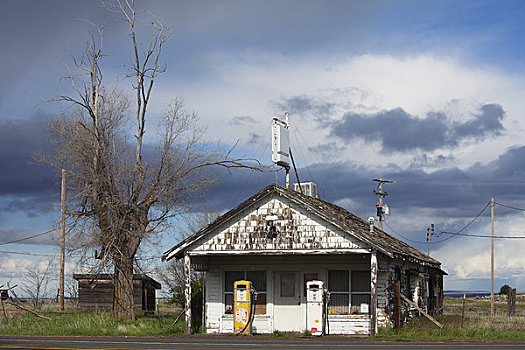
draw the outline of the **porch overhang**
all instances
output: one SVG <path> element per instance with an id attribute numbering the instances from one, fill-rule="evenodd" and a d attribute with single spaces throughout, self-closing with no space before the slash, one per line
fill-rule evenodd
<path id="1" fill-rule="evenodd" d="M 191 256 L 245 256 L 262 255 L 266 256 L 271 255 L 280 255 L 278 256 L 287 255 L 332 255 L 355 254 L 370 254 L 372 250 L 370 249 L 360 249 L 330 249 L 308 250 L 260 250 L 245 250 L 209 251 L 200 250 L 188 251 L 187 254 Z"/>

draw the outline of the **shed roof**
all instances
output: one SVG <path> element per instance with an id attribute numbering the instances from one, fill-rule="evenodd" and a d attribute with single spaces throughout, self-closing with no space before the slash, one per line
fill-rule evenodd
<path id="1" fill-rule="evenodd" d="M 188 247 L 221 225 L 229 221 L 237 214 L 241 211 L 259 203 L 261 199 L 277 194 L 293 202 L 336 226 L 343 231 L 356 238 L 366 243 L 390 257 L 404 259 L 425 265 L 429 265 L 436 268 L 440 268 L 441 263 L 400 240 L 377 228 L 371 233 L 369 229 L 369 223 L 353 214 L 341 207 L 321 199 L 305 195 L 297 191 L 285 188 L 276 184 L 272 184 L 263 189 L 237 206 L 218 218 L 213 222 L 165 252 L 161 258 L 168 260 L 174 257 L 181 258 Z"/>
<path id="2" fill-rule="evenodd" d="M 114 275 L 106 273 L 100 273 L 96 274 L 73 274 L 73 278 L 77 280 L 82 280 L 84 279 L 96 281 L 113 280 Z M 145 274 L 133 274 L 133 280 L 139 280 L 144 282 L 152 286 L 156 289 L 161 289 L 161 284 L 157 281 Z"/>

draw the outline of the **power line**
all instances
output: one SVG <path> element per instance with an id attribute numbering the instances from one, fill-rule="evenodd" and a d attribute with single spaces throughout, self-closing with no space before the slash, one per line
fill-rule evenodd
<path id="1" fill-rule="evenodd" d="M 0 245 L 4 245 L 21 242 L 27 240 L 50 233 L 54 231 L 52 228 L 51 230 L 50 230 L 37 234 L 27 237 L 11 241 L 5 242 L 0 243 Z"/>
<path id="2" fill-rule="evenodd" d="M 297 125 L 292 131 L 294 136 L 298 142 L 299 147 L 302 155 L 305 160 L 305 166 L 313 181 L 315 180 L 309 168 L 308 163 L 300 145 L 300 141 L 297 137 L 298 134 L 303 141 L 306 146 L 306 148 L 309 152 L 311 157 L 319 164 L 322 165 L 323 163 L 322 159 L 318 157 L 318 155 L 313 151 L 311 146 L 309 145 L 301 131 Z M 325 166 L 319 166 L 326 175 L 325 181 L 329 182 L 333 188 L 335 188 L 333 179 L 333 175 L 329 174 Z M 353 210 L 347 197 L 342 199 L 349 210 Z M 295 129 L 297 129 L 297 136 L 295 133 Z"/>
<path id="3" fill-rule="evenodd" d="M 461 233 L 480 217 L 490 204 L 489 201 L 482 210 L 467 224 L 460 230 L 456 232 L 441 231 L 439 236 L 444 233 L 446 234 L 450 234 L 451 236 L 437 241 L 433 241 L 434 244 L 443 242 L 448 240 L 456 236 L 462 236 L 485 237 L 492 237 L 489 235 L 472 235 Z M 417 241 L 406 237 L 399 233 L 395 230 L 388 224 L 386 220 L 384 222 L 387 227 L 393 232 L 397 235 L 411 242 L 421 244 L 427 244 L 427 242 Z M 497 236 L 497 238 L 517 238 L 521 236 Z"/>
<path id="4" fill-rule="evenodd" d="M 474 234 L 458 233 L 454 233 L 443 231 L 441 233 L 457 235 L 471 237 L 487 238 L 491 238 L 492 236 L 490 235 Z M 496 236 L 495 234 L 494 238 L 497 239 L 525 239 L 525 236 Z"/>
<path id="5" fill-rule="evenodd" d="M 425 242 L 413 240 L 399 233 L 390 226 L 386 220 L 383 220 L 384 223 L 392 232 L 408 241 L 415 243 L 421 244 L 425 244 L 428 242 Z"/>
<path id="6" fill-rule="evenodd" d="M 35 256 L 48 257 L 52 257 L 56 255 L 48 254 L 41 254 L 25 252 L 6 251 L 4 251 L 0 250 L 0 253 L 7 254 L 13 254 L 24 255 Z"/>
<path id="7" fill-rule="evenodd" d="M 453 233 L 444 231 L 440 232 L 440 234 L 445 233 L 452 235 L 444 239 L 437 241 L 433 242 L 436 243 L 440 243 L 448 240 L 454 237 L 460 235 L 462 236 L 465 235 L 460 233 L 465 230 L 467 228 L 482 215 L 485 210 L 489 207 L 491 203 L 489 201 L 480 212 L 467 224 L 460 230 L 456 232 Z"/>
<path id="8" fill-rule="evenodd" d="M 495 204 L 496 204 L 503 207 L 511 209 L 520 211 L 524 211 L 525 213 L 525 209 L 516 207 L 509 205 L 504 204 L 495 202 Z"/>

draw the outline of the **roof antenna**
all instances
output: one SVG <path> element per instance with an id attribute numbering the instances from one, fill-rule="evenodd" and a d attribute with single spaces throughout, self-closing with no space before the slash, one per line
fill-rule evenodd
<path id="1" fill-rule="evenodd" d="M 288 190 L 290 184 L 289 173 L 290 167 L 289 158 L 290 154 L 289 137 L 289 116 L 288 112 L 285 112 L 285 120 L 283 121 L 277 118 L 273 117 L 272 132 L 272 160 L 276 165 L 284 167 L 286 171 L 286 187 Z"/>

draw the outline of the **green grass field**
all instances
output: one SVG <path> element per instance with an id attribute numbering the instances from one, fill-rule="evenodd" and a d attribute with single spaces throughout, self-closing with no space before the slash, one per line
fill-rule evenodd
<path id="1" fill-rule="evenodd" d="M 184 321 L 183 317 L 174 325 L 178 310 L 174 310 L 172 305 L 160 305 L 160 316 L 146 316 L 138 315 L 135 321 L 126 321 L 113 319 L 111 312 L 77 312 L 74 307 L 67 305 L 66 312 L 59 312 L 57 304 L 47 304 L 40 313 L 52 319 L 51 321 L 39 318 L 29 313 L 23 312 L 10 305 L 6 305 L 8 316 L 7 321 L 0 309 L 0 335 L 43 335 L 74 336 L 164 336 L 184 333 Z"/>
<path id="2" fill-rule="evenodd" d="M 487 341 L 525 341 L 525 297 L 518 297 L 516 304 L 515 317 L 507 317 L 507 305 L 506 298 L 497 296 L 495 306 L 495 318 L 491 317 L 490 298 L 474 298 L 465 300 L 465 314 L 462 327 L 462 310 L 463 300 L 456 298 L 445 298 L 445 306 L 442 315 L 434 317 L 444 326 L 442 330 L 424 317 L 415 318 L 410 321 L 399 330 L 383 330 L 374 338 L 379 340 L 412 341 L 419 340 L 442 341 L 460 341 L 464 340 Z"/>
<path id="3" fill-rule="evenodd" d="M 382 330 L 371 340 L 400 341 L 465 341 L 469 340 L 480 341 L 525 341 L 525 297 L 518 299 L 516 305 L 516 316 L 510 318 L 506 316 L 507 307 L 505 298 L 498 297 L 496 305 L 496 317 L 492 318 L 490 314 L 490 301 L 486 299 L 466 299 L 465 315 L 462 328 L 461 319 L 462 299 L 446 298 L 444 312 L 435 318 L 445 326 L 440 329 L 424 317 L 412 319 L 399 330 Z M 0 313 L 0 334 L 5 335 L 111 336 L 165 336 L 183 334 L 184 330 L 184 320 L 183 316 L 174 326 L 173 323 L 179 313 L 171 304 L 159 304 L 160 316 L 139 316 L 133 321 L 113 320 L 111 312 L 77 312 L 74 307 L 68 306 L 65 312 L 58 312 L 55 304 L 46 305 L 42 314 L 52 319 L 52 321 L 41 319 L 29 313 L 19 311 L 10 306 L 8 310 L 8 320 Z"/>

